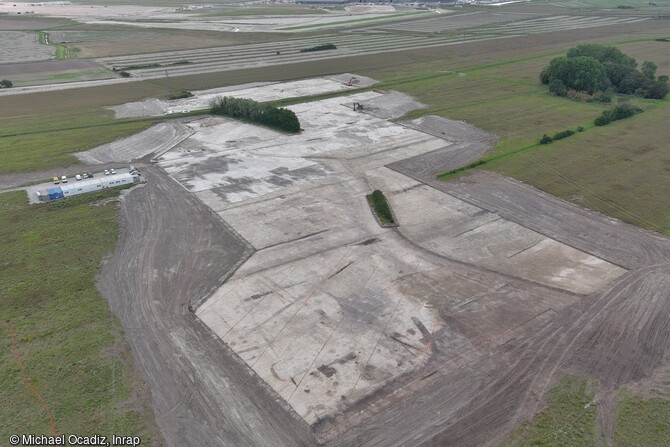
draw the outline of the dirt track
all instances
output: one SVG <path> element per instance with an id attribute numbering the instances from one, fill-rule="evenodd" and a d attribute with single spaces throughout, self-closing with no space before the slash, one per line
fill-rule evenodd
<path id="1" fill-rule="evenodd" d="M 119 247 L 103 266 L 98 286 L 123 325 L 137 365 L 150 386 L 157 422 L 170 446 L 242 446 L 312 445 L 314 441 L 306 425 L 286 411 L 269 393 L 263 383 L 252 376 L 188 309 L 190 297 L 206 295 L 228 275 L 238 262 L 249 254 L 249 248 L 229 231 L 211 211 L 180 186 L 156 168 L 144 167 L 150 181 L 145 186 L 134 189 L 121 203 L 122 231 Z"/>

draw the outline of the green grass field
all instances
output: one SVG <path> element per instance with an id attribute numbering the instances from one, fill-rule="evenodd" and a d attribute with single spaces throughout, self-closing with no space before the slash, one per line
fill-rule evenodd
<path id="1" fill-rule="evenodd" d="M 501 446 L 509 447 L 591 447 L 596 445 L 596 406 L 588 405 L 593 399 L 596 385 L 584 378 L 574 377 L 565 377 L 553 388 L 546 395 L 547 408 L 543 410 L 530 422 L 525 423 L 518 427 Z"/>
<path id="2" fill-rule="evenodd" d="M 670 445 L 670 400 L 658 398 L 644 399 L 629 392 L 625 391 L 620 393 L 616 416 L 615 443 L 616 447 L 665 447 Z"/>
<path id="3" fill-rule="evenodd" d="M 52 416 L 56 433 L 87 435 L 115 433 L 142 436 L 143 445 L 152 445 L 151 437 L 154 430 L 151 411 L 142 400 L 132 396 L 133 388 L 138 389 L 132 366 L 132 361 L 119 324 L 94 286 L 94 279 L 103 256 L 114 248 L 117 238 L 116 203 L 100 202 L 103 198 L 117 196 L 118 190 L 78 197 L 51 204 L 28 205 L 25 192 L 0 193 L 0 319 L 14 331 L 16 347 L 24 369 L 22 374 L 6 326 L 0 326 L 0 344 L 3 354 L 0 360 L 0 438 L 7 441 L 9 434 L 22 433 L 51 434 L 49 416 L 26 384 L 26 379 L 44 401 Z"/>
<path id="4" fill-rule="evenodd" d="M 97 109 L 88 111 L 83 110 L 68 114 L 44 115 L 2 120 L 2 129 L 0 133 L 0 174 L 32 171 L 75 164 L 80 162 L 71 154 L 89 149 L 144 130 L 154 123 L 153 119 L 129 120 L 115 120 L 111 111 Z"/>

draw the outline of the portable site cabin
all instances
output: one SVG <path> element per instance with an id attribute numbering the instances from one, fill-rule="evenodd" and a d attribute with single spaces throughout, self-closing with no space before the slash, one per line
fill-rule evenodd
<path id="1" fill-rule="evenodd" d="M 50 188 L 42 190 L 37 191 L 38 200 L 43 202 L 55 200 L 60 198 L 64 198 L 63 192 L 60 187 L 53 187 L 55 188 Z"/>
<path id="2" fill-rule="evenodd" d="M 138 177 L 127 173 L 121 173 L 98 178 L 93 178 L 62 185 L 61 186 L 38 191 L 37 193 L 39 201 L 50 201 L 62 198 L 65 198 L 77 195 L 125 185 L 135 183 Z"/>

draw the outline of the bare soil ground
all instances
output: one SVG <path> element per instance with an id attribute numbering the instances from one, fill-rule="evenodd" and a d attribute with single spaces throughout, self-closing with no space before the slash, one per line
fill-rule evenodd
<path id="1" fill-rule="evenodd" d="M 99 287 L 124 327 L 138 368 L 142 371 L 150 387 L 158 424 L 170 445 L 241 446 L 314 445 L 314 440 L 305 424 L 285 409 L 258 378 L 253 376 L 232 354 L 189 310 L 190 297 L 207 295 L 230 274 L 249 253 L 249 247 L 234 234 L 204 205 L 160 170 L 152 167 L 143 167 L 150 180 L 147 184 L 130 192 L 121 203 L 122 229 L 121 243 L 101 271 Z"/>

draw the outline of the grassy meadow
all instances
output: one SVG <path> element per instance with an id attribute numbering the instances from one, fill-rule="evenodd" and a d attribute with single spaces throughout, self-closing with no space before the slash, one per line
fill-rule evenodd
<path id="1" fill-rule="evenodd" d="M 532 421 L 521 424 L 500 447 L 590 447 L 596 445 L 596 406 L 588 405 L 593 399 L 597 384 L 582 377 L 569 376 L 564 378 L 545 395 L 546 407 Z"/>
<path id="2" fill-rule="evenodd" d="M 67 166 L 80 163 L 73 153 L 89 149 L 144 130 L 155 123 L 155 119 L 115 120 L 112 111 L 99 109 L 83 110 L 62 114 L 37 115 L 26 117 L 0 119 L 0 174 L 41 170 L 56 167 Z"/>
<path id="3" fill-rule="evenodd" d="M 117 239 L 116 202 L 107 200 L 119 194 L 118 189 L 79 197 L 49 204 L 28 205 L 24 191 L 0 194 L 0 319 L 13 330 L 17 350 L 24 368 L 22 372 L 14 352 L 9 333 L 5 326 L 0 326 L 0 391 L 0 439 L 6 440 L 13 433 L 51 434 L 49 416 L 26 382 L 41 396 L 53 419 L 56 434 L 123 434 L 141 436 L 144 445 L 152 445 L 155 431 L 151 411 L 134 374 L 131 357 L 120 326 L 95 288 L 94 279 L 103 256 L 114 248 Z"/>

